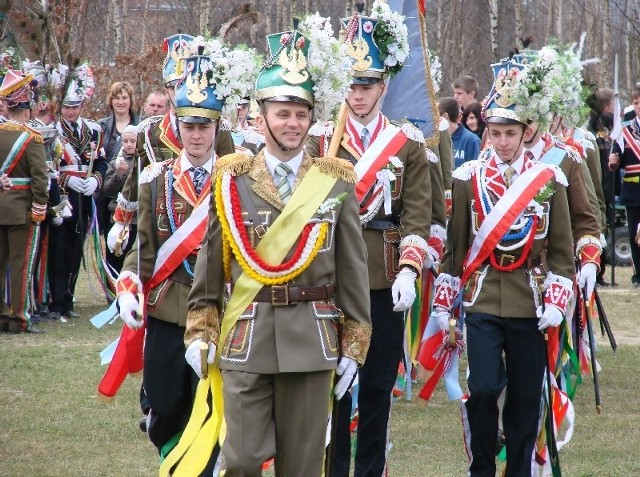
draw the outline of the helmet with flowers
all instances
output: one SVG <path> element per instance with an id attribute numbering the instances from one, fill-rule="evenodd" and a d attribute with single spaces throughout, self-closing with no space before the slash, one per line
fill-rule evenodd
<path id="1" fill-rule="evenodd" d="M 242 46 L 231 48 L 217 38 L 207 39 L 196 37 L 188 45 L 187 56 L 184 60 L 185 73 L 176 86 L 176 115 L 180 121 L 198 123 L 209 122 L 220 118 L 225 107 L 232 109 L 250 90 L 257 70 L 254 51 Z"/>
<path id="2" fill-rule="evenodd" d="M 95 86 L 93 74 L 91 67 L 87 63 L 83 63 L 74 68 L 70 68 L 66 65 L 62 64 L 58 64 L 55 68 L 50 68 L 48 72 L 48 80 L 51 87 L 56 89 L 61 93 L 63 106 L 78 106 L 93 96 Z"/>
<path id="3" fill-rule="evenodd" d="M 343 33 L 347 47 L 347 54 L 352 63 L 354 84 L 368 84 L 378 82 L 386 77 L 395 75 L 402 69 L 404 62 L 409 55 L 408 30 L 404 22 L 404 17 L 398 13 L 393 11 L 384 0 L 374 0 L 370 16 L 363 16 L 360 12 L 356 12 L 349 18 L 342 19 Z"/>
<path id="4" fill-rule="evenodd" d="M 525 66 L 511 59 L 504 59 L 499 62 L 491 65 L 494 76 L 494 82 L 489 94 L 483 102 L 483 115 L 486 122 L 491 123 L 513 124 L 515 123 L 528 124 L 528 119 L 517 111 L 516 102 L 514 98 L 514 91 L 521 84 L 524 67 Z"/>

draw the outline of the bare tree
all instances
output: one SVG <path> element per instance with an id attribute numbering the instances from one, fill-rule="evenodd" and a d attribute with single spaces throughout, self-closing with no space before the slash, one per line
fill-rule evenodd
<path id="1" fill-rule="evenodd" d="M 493 60 L 497 60 L 499 58 L 498 47 L 498 31 L 499 9 L 499 0 L 489 0 L 490 4 L 490 27 L 491 49 Z"/>

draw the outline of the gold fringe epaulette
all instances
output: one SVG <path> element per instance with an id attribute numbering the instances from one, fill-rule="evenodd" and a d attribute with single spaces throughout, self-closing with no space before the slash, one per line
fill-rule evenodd
<path id="1" fill-rule="evenodd" d="M 237 176 L 242 174 L 248 172 L 252 164 L 254 157 L 243 153 L 232 153 L 219 158 L 214 165 L 214 176 L 218 177 L 224 174 L 229 173 L 234 176 Z"/>
<path id="2" fill-rule="evenodd" d="M 314 160 L 315 164 L 317 164 L 321 172 L 329 175 L 350 184 L 357 184 L 357 176 L 354 170 L 354 166 L 347 160 L 335 157 L 321 157 Z"/>
<path id="3" fill-rule="evenodd" d="M 0 130 L 4 131 L 23 132 L 28 132 L 34 141 L 40 144 L 44 144 L 44 140 L 41 133 L 23 124 L 12 122 L 8 121 L 0 124 Z"/>

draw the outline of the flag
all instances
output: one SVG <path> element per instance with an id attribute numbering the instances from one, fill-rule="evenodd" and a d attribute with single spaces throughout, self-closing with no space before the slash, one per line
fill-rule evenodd
<path id="1" fill-rule="evenodd" d="M 428 56 L 428 48 L 426 35 L 425 0 L 388 0 L 391 9 L 402 13 L 405 17 L 405 21 L 408 31 L 408 41 L 410 49 L 410 53 L 401 71 L 389 80 L 387 92 L 382 105 L 382 113 L 391 118 L 398 120 L 407 119 L 422 131 L 427 146 L 436 146 L 439 139 L 439 118 Z"/>

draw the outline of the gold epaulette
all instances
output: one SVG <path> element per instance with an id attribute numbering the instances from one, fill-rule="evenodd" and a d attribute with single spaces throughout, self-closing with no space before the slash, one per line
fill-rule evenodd
<path id="1" fill-rule="evenodd" d="M 27 132 L 35 142 L 42 144 L 45 143 L 41 133 L 23 124 L 8 121 L 0 124 L 0 130 L 6 131 L 21 132 Z"/>
<path id="2" fill-rule="evenodd" d="M 354 170 L 354 166 L 347 160 L 335 157 L 322 157 L 314 159 L 315 164 L 317 164 L 321 172 L 329 175 L 350 184 L 356 184 L 357 180 L 357 176 Z"/>
<path id="3" fill-rule="evenodd" d="M 229 173 L 234 176 L 240 175 L 249 171 L 253 161 L 253 156 L 242 153 L 232 153 L 221 157 L 215 162 L 213 175 L 217 177 L 227 173 Z"/>

